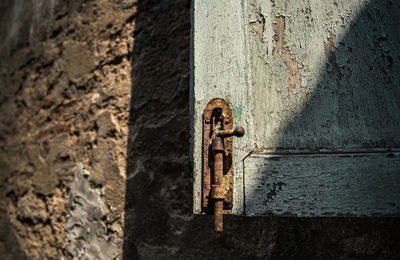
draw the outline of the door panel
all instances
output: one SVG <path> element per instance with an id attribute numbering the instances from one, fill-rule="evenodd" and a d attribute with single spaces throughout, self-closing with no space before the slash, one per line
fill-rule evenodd
<path id="1" fill-rule="evenodd" d="M 400 211 L 400 153 L 364 153 L 311 154 L 293 154 L 289 155 L 260 153 L 255 153 L 245 160 L 246 185 L 245 192 L 245 209 L 246 215 L 262 215 L 269 214 L 287 216 L 349 216 L 394 215 Z"/>
<path id="2" fill-rule="evenodd" d="M 252 103 L 255 127 L 255 141 L 259 149 L 278 147 L 301 149 L 317 147 L 330 149 L 341 148 L 354 149 L 360 147 L 400 147 L 400 105 L 400 83 L 398 73 L 400 69 L 398 44 L 399 40 L 399 14 L 390 9 L 398 9 L 399 3 L 390 6 L 389 1 L 328 1 L 268 1 L 248 0 L 250 61 L 253 99 Z M 264 29 L 259 29 L 262 24 Z"/>
<path id="3" fill-rule="evenodd" d="M 371 215 L 394 215 L 399 213 L 400 167 L 399 161 L 400 135 L 400 53 L 398 46 L 400 39 L 400 3 L 393 1 L 371 1 L 355 0 L 347 1 L 313 0 L 309 1 L 259 0 L 227 1 L 195 0 L 193 6 L 193 38 L 192 89 L 194 192 L 194 212 L 201 213 L 201 146 L 202 112 L 208 101 L 214 98 L 224 98 L 231 106 L 235 116 L 235 125 L 243 125 L 247 131 L 244 139 L 233 139 L 234 182 L 234 214 L 261 215 L 333 216 L 342 215 L 362 216 Z"/>
<path id="4" fill-rule="evenodd" d="M 400 147 L 400 79 L 396 71 L 400 71 L 400 63 L 394 61 L 399 55 L 399 4 L 392 4 L 388 1 L 305 1 L 268 1 L 248 0 L 249 28 L 248 38 L 252 85 L 252 97 L 256 151 L 245 159 L 245 213 L 249 215 L 269 214 L 306 216 L 369 215 L 390 215 L 400 212 L 400 167 L 398 154 L 392 153 L 393 149 Z"/>

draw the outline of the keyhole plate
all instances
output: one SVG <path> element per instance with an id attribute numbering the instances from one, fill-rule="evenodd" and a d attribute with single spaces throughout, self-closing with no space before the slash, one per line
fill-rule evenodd
<path id="1" fill-rule="evenodd" d="M 212 133 L 213 122 L 212 118 L 220 108 L 222 111 L 222 119 L 221 126 L 224 129 L 231 129 L 233 126 L 233 121 L 232 110 L 227 102 L 220 98 L 215 98 L 208 103 L 203 114 L 203 130 L 202 173 L 202 213 L 212 213 L 212 208 L 210 196 L 210 192 L 212 181 L 213 162 L 212 153 L 210 149 L 210 141 Z M 233 205 L 233 181 L 232 158 L 232 136 L 223 138 L 224 148 L 223 166 L 224 202 L 224 213 L 230 213 Z"/>

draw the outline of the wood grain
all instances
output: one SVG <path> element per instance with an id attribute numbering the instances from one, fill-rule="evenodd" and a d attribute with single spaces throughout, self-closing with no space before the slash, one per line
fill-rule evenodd
<path id="1" fill-rule="evenodd" d="M 381 154 L 383 149 L 400 147 L 400 68 L 398 43 L 400 39 L 398 16 L 400 4 L 392 1 L 369 1 L 357 0 L 341 1 L 317 0 L 288 2 L 283 0 L 270 1 L 260 0 L 224 1 L 194 0 L 192 20 L 192 83 L 191 87 L 192 127 L 192 157 L 194 173 L 194 213 L 201 213 L 201 121 L 202 112 L 208 101 L 217 97 L 227 100 L 235 115 L 235 125 L 242 125 L 247 130 L 244 138 L 234 140 L 234 205 L 233 214 L 243 214 L 246 206 L 246 214 L 259 215 L 268 213 L 282 215 L 315 216 L 350 214 L 354 216 L 378 214 L 389 215 L 396 211 L 400 200 L 390 189 L 399 188 L 398 160 Z M 266 180 L 271 185 L 278 180 L 296 189 L 287 193 L 291 201 L 279 201 L 279 196 L 269 200 Z M 313 150 L 321 151 L 321 155 L 293 156 L 290 152 Z M 289 151 L 286 155 L 259 157 L 266 151 L 277 151 L 282 149 Z M 322 150 L 351 151 L 355 156 L 326 154 Z M 357 156 L 364 148 L 377 151 L 369 155 Z M 377 184 L 377 195 L 366 193 Z M 312 203 L 306 207 L 294 198 L 297 191 L 303 204 Z M 317 193 L 317 186 L 310 185 L 308 181 L 323 184 Z M 279 178 L 271 174 L 270 167 L 283 176 Z M 335 196 L 339 196 L 342 206 L 336 206 Z M 266 206 L 265 200 L 278 202 L 270 206 Z M 320 202 L 317 194 L 322 194 L 327 198 Z M 358 187 L 355 183 L 360 183 L 361 194 L 358 198 Z M 342 190 L 350 195 L 340 197 Z M 299 176 L 299 166 L 304 173 Z M 382 181 L 373 182 L 380 176 Z"/>
<path id="2" fill-rule="evenodd" d="M 245 211 L 246 215 L 271 215 L 294 216 L 367 216 L 395 215 L 400 213 L 400 153 L 361 153 L 315 154 L 285 155 L 256 153 L 245 159 Z"/>
<path id="3" fill-rule="evenodd" d="M 242 160 L 254 148 L 251 139 L 252 125 L 250 111 L 250 96 L 248 92 L 248 77 L 247 64 L 246 29 L 244 19 L 244 6 L 241 1 L 231 1 L 197 0 L 193 2 L 192 27 L 192 84 L 191 88 L 192 126 L 192 149 L 194 176 L 194 199 L 193 210 L 196 214 L 201 212 L 201 166 L 202 156 L 201 152 L 202 144 L 202 114 L 208 102 L 214 98 L 222 98 L 228 102 L 234 112 L 234 126 L 241 125 L 246 129 L 246 135 L 240 139 L 236 138 L 233 142 L 234 195 L 233 193 L 234 205 L 232 210 L 234 214 L 243 214 L 243 167 Z"/>

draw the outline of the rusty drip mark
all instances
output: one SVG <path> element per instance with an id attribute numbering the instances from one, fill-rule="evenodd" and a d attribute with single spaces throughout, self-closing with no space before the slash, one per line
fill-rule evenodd
<path id="1" fill-rule="evenodd" d="M 264 31 L 265 18 L 264 17 L 261 13 L 256 13 L 257 19 L 255 22 L 251 22 L 250 24 L 253 29 L 256 33 L 257 36 L 262 36 Z"/>
<path id="2" fill-rule="evenodd" d="M 273 53 L 277 54 L 281 51 L 281 60 L 285 63 L 287 72 L 289 76 L 288 83 L 288 95 L 290 96 L 295 89 L 298 88 L 300 92 L 302 102 L 306 101 L 306 89 L 301 86 L 302 76 L 302 72 L 308 72 L 309 70 L 308 68 L 303 66 L 299 67 L 299 63 L 296 60 L 294 55 L 290 54 L 290 51 L 288 47 L 284 47 L 285 43 L 284 40 L 285 22 L 285 18 L 282 16 L 274 18 L 275 22 L 272 26 L 275 32 L 274 39 L 276 43 Z M 304 61 L 305 56 L 301 57 Z"/>
<path id="3" fill-rule="evenodd" d="M 283 36 L 285 28 L 285 20 L 283 16 L 279 16 L 274 19 L 275 21 L 276 22 L 272 24 L 273 29 L 275 32 L 274 39 L 276 43 L 274 50 L 274 54 L 276 54 L 281 50 L 283 49 L 283 44 L 284 44 L 283 40 Z"/>
<path id="4" fill-rule="evenodd" d="M 333 50 L 334 44 L 334 38 L 335 36 L 331 33 L 333 32 L 329 32 L 329 36 L 327 44 L 325 44 L 324 48 L 324 52 L 327 59 L 332 66 L 333 71 L 337 76 L 340 81 L 344 75 L 342 74 L 339 66 L 336 61 L 336 56 Z"/>

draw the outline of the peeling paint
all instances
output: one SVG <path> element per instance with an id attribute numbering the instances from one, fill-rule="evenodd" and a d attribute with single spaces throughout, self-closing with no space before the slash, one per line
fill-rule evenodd
<path id="1" fill-rule="evenodd" d="M 399 91 L 394 87 L 400 83 L 393 67 L 400 68 L 393 57 L 397 57 L 396 13 L 388 10 L 390 3 L 375 1 L 362 1 L 356 0 L 334 3 L 327 1 L 297 1 L 289 4 L 285 1 L 274 1 L 248 0 L 248 12 L 249 22 L 248 29 L 252 87 L 251 92 L 255 126 L 255 142 L 258 148 L 279 147 L 355 147 L 361 144 L 373 147 L 394 144 L 391 140 L 399 140 L 400 136 L 395 130 L 399 124 L 392 111 L 399 111 Z M 265 21 L 263 33 L 253 26 L 258 19 L 260 12 Z"/>
<path id="2" fill-rule="evenodd" d="M 256 21 L 252 22 L 250 22 L 250 24 L 258 36 L 262 36 L 264 31 L 264 28 L 265 20 L 262 14 L 260 13 L 256 13 L 256 17 L 257 17 Z"/>
<path id="3" fill-rule="evenodd" d="M 327 38 L 327 42 L 324 47 L 324 52 L 326 57 L 332 68 L 327 68 L 328 71 L 331 72 L 335 73 L 339 80 L 338 83 L 339 85 L 340 83 L 339 81 L 342 79 L 343 75 L 341 72 L 339 65 L 337 64 L 336 57 L 335 53 L 333 49 L 334 45 L 334 34 L 333 36 L 332 32 L 329 32 L 329 37 Z"/>
<path id="4" fill-rule="evenodd" d="M 394 57 L 399 57 L 399 40 L 398 26 L 400 5 L 391 1 L 368 1 L 356 0 L 331 2 L 327 0 L 293 1 L 276 0 L 272 1 L 248 0 L 248 35 L 252 86 L 251 91 L 255 126 L 254 142 L 259 151 L 266 150 L 287 151 L 286 156 L 251 159 L 257 152 L 245 159 L 245 192 L 246 214 L 260 215 L 267 212 L 279 215 L 337 215 L 343 213 L 356 215 L 389 214 L 397 213 L 397 209 L 388 208 L 386 202 L 396 203 L 400 195 L 386 192 L 385 187 L 391 186 L 390 190 L 396 190 L 399 182 L 396 172 L 400 168 L 397 160 L 388 161 L 384 155 L 371 155 L 368 159 L 355 155 L 346 157 L 334 156 L 319 157 L 323 151 L 349 150 L 354 151 L 394 148 L 400 147 L 400 88 L 400 78 L 395 71 L 400 71 L 400 64 L 396 64 Z M 254 25 L 258 13 L 262 13 L 265 20 L 263 35 Z M 290 151 L 312 151 L 319 154 L 314 157 L 291 156 Z M 278 191 L 276 184 L 284 181 L 288 186 Z M 381 204 L 376 208 L 374 203 L 380 200 Z M 331 178 L 333 183 L 323 183 Z M 386 161 L 380 166 L 374 163 Z M 379 174 L 379 181 L 373 179 Z M 292 182 L 296 175 L 299 179 Z M 343 200 L 338 203 L 341 195 Z"/>
<path id="5" fill-rule="evenodd" d="M 291 216 L 337 216 L 345 214 L 350 216 L 365 216 L 375 214 L 388 216 L 398 214 L 400 208 L 396 206 L 400 200 L 400 178 L 398 172 L 400 165 L 399 157 L 388 157 L 385 153 L 376 155 L 372 154 L 364 154 L 364 156 L 354 157 L 348 154 L 304 156 L 253 155 L 245 160 L 246 176 L 251 177 L 246 179 L 246 215 L 264 215 L 267 211 L 271 214 Z M 274 160 L 277 156 L 281 160 Z"/>
<path id="6" fill-rule="evenodd" d="M 241 116 L 243 111 L 243 105 L 241 102 L 238 106 L 234 106 L 234 119 L 235 117 L 234 123 L 235 127 L 239 125 Z"/>
<path id="7" fill-rule="evenodd" d="M 302 78 L 302 73 L 305 71 L 309 71 L 309 69 L 300 64 L 296 60 L 296 56 L 290 53 L 289 47 L 283 47 L 284 45 L 285 17 L 280 16 L 275 18 L 275 22 L 272 26 L 274 30 L 275 34 L 274 39 L 276 43 L 274 49 L 274 55 L 280 54 L 282 60 L 287 67 L 288 79 L 288 91 L 289 97 L 292 93 L 297 87 L 300 91 L 301 98 L 302 104 L 306 99 L 306 89 L 302 86 L 301 82 Z M 304 54 L 302 58 L 304 60 L 306 56 Z"/>

